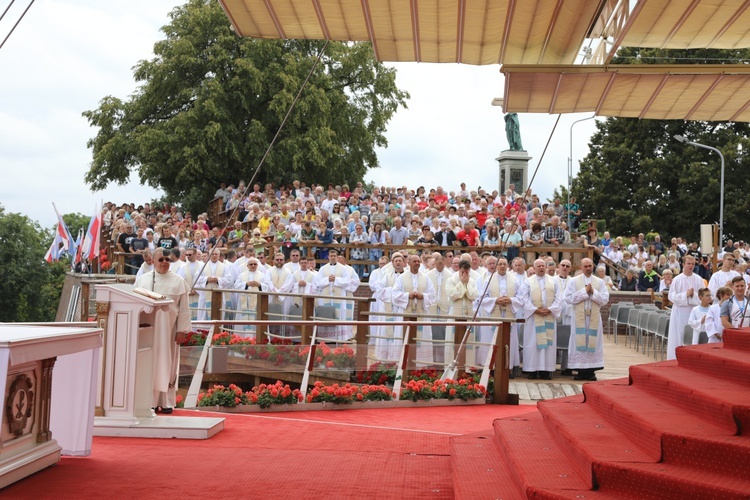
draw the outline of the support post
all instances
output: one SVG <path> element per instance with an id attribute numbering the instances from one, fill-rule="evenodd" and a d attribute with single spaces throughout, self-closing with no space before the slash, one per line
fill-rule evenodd
<path id="1" fill-rule="evenodd" d="M 261 320 L 266 320 L 268 311 L 269 301 L 269 296 L 265 293 L 261 293 L 263 294 L 259 294 L 257 302 L 257 310 L 256 319 Z M 266 332 L 259 324 L 256 328 L 256 340 L 258 345 L 263 345 L 267 343 Z"/>
<path id="2" fill-rule="evenodd" d="M 494 385 L 493 404 L 512 404 L 509 398 L 510 351 L 510 345 L 511 323 L 507 322 L 503 322 L 499 325 L 500 329 L 496 339 L 496 350 L 494 358 Z"/>
<path id="3" fill-rule="evenodd" d="M 301 320 L 308 321 L 314 316 L 315 298 L 312 296 L 305 296 L 302 300 Z M 301 325 L 301 345 L 310 345 L 312 334 L 312 327 L 309 325 Z"/>
<path id="4" fill-rule="evenodd" d="M 368 335 L 368 329 L 360 325 L 356 326 L 356 336 L 355 365 L 357 370 L 367 370 Z M 368 322 L 370 319 L 368 314 L 370 310 L 370 300 L 366 301 L 360 301 L 358 304 L 358 310 L 357 321 Z"/>

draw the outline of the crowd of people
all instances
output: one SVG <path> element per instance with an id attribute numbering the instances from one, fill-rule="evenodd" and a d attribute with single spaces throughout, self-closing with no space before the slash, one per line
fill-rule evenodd
<path id="1" fill-rule="evenodd" d="M 286 186 L 221 186 L 216 195 L 234 222 L 229 228 L 211 227 L 206 213 L 195 217 L 177 208 L 107 204 L 104 220 L 118 251 L 127 255 L 128 272 L 140 276 L 154 269 L 153 251 L 170 262 L 170 271 L 184 278 L 191 288 L 189 300 L 194 320 L 204 319 L 211 306 L 211 292 L 191 290 L 216 288 L 319 295 L 317 302 L 333 319 L 353 320 L 352 294 L 366 278 L 375 300 L 372 311 L 390 319 L 410 308 L 437 321 L 444 316 L 491 316 L 525 318 L 525 327 L 513 327 L 511 362 L 517 368 L 524 352 L 523 370 L 531 377 L 549 378 L 555 370 L 557 324 L 580 326 L 570 338 L 570 367 L 581 380 L 595 380 L 594 371 L 603 367 L 600 308 L 607 302 L 610 291 L 666 291 L 685 321 L 706 292 L 713 297 L 737 275 L 748 281 L 749 245 L 729 241 L 722 251 L 722 268 L 712 275 L 710 261 L 695 245 L 674 237 L 667 246 L 658 235 L 650 242 L 641 234 L 625 239 L 599 233 L 591 226 L 578 237 L 571 237 L 567 221 L 575 228 L 581 223 L 581 212 L 573 197 L 565 206 L 557 199 L 543 205 L 536 195 L 519 196 L 512 184 L 505 193 L 467 190 L 463 183 L 457 191 L 381 187 L 368 192 L 361 186 L 307 185 L 298 181 Z M 435 324 L 422 329 L 424 344 L 419 351 L 421 363 L 446 363 L 452 355 L 453 329 Z M 401 336 L 399 327 L 372 327 L 370 333 L 379 360 L 396 360 Z M 255 319 L 256 294 L 225 293 L 225 310 L 238 319 Z M 553 249 L 575 243 L 594 248 L 593 261 L 584 258 L 576 274 L 571 276 L 571 263 Z M 300 299 L 275 297 L 270 302 L 279 315 L 292 316 L 301 305 Z M 476 364 L 481 365 L 493 338 L 491 328 L 478 328 L 473 335 L 486 346 L 475 349 Z M 339 324 L 321 331 L 321 336 L 341 340 L 350 339 L 352 328 Z M 532 267 L 518 254 L 521 247 L 539 247 Z M 692 272 L 705 283 L 681 290 Z M 388 244 L 408 246 L 406 250 L 387 252 L 377 247 Z M 349 259 L 334 245 L 349 244 Z M 242 228 L 247 221 L 252 222 L 252 232 Z M 682 305 L 680 294 L 692 290 Z M 690 306 L 687 316 L 681 308 Z M 242 332 L 252 334 L 252 326 Z"/>

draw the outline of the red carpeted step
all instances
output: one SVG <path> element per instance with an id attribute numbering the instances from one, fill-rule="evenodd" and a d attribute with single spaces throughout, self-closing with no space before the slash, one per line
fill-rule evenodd
<path id="1" fill-rule="evenodd" d="M 450 450 L 454 498 L 459 499 L 476 500 L 501 498 L 505 500 L 523 499 L 527 498 L 523 491 L 506 465 L 495 442 L 495 431 L 489 430 L 478 433 L 474 433 L 450 439 Z"/>
<path id="2" fill-rule="evenodd" d="M 538 404 L 539 411 L 556 442 L 577 465 L 581 475 L 592 475 L 592 463 L 599 461 L 626 462 L 656 462 L 660 460 L 661 454 L 655 449 L 647 450 L 643 449 L 629 438 L 603 415 L 595 411 L 591 404 L 582 403 L 575 398 L 567 398 L 542 401 Z"/>
<path id="3" fill-rule="evenodd" d="M 676 352 L 679 366 L 703 373 L 750 387 L 750 352 L 725 348 L 722 343 L 680 347 Z"/>
<path id="4" fill-rule="evenodd" d="M 599 491 L 644 499 L 664 500 L 709 499 L 747 499 L 750 491 L 750 480 L 733 478 L 696 468 L 663 463 L 626 464 L 608 463 L 594 464 L 594 471 L 599 482 Z"/>
<path id="5" fill-rule="evenodd" d="M 659 456 L 661 452 L 661 439 L 663 434 L 670 433 L 692 436 L 732 436 L 734 432 L 711 421 L 686 411 L 637 386 L 601 386 L 596 383 L 584 385 L 585 404 L 589 405 L 606 419 L 632 441 L 651 456 Z"/>
<path id="6" fill-rule="evenodd" d="M 532 413 L 527 416 L 498 419 L 493 422 L 496 438 L 496 443 L 510 470 L 525 492 L 530 487 L 553 490 L 564 489 L 586 490 L 592 488 L 592 476 L 590 471 L 582 475 L 579 465 L 570 458 L 553 438 L 540 413 Z"/>
<path id="7" fill-rule="evenodd" d="M 743 384 L 676 366 L 653 364 L 630 366 L 630 377 L 634 387 L 639 387 L 686 411 L 700 416 L 726 428 L 734 433 L 738 431 L 733 412 L 735 408 L 740 409 L 750 407 L 750 399 L 747 394 L 748 388 Z"/>
<path id="8" fill-rule="evenodd" d="M 693 437 L 665 434 L 662 441 L 663 445 L 663 462 L 674 465 L 697 468 L 704 471 L 745 480 L 750 474 L 750 439 L 745 436 L 713 437 Z"/>
<path id="9" fill-rule="evenodd" d="M 733 329 L 724 329 L 723 336 L 724 346 L 729 349 L 741 350 L 746 352 L 750 352 L 750 328 Z"/>

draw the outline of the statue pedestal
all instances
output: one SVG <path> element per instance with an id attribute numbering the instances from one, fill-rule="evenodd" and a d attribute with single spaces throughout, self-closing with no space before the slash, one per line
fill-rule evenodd
<path id="1" fill-rule="evenodd" d="M 515 184 L 515 193 L 524 194 L 528 185 L 528 163 L 532 158 L 526 151 L 510 150 L 504 150 L 500 154 L 496 159 L 499 164 L 499 190 L 502 194 L 507 190 L 510 184 Z"/>

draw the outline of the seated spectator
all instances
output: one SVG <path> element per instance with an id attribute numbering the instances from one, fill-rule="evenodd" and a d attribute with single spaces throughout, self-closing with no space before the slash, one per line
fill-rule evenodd
<path id="1" fill-rule="evenodd" d="M 606 266 L 602 264 L 596 267 L 596 274 L 600 279 L 604 280 L 605 284 L 608 288 L 609 291 L 619 290 L 616 284 L 614 284 L 610 276 L 606 275 Z"/>
<path id="2" fill-rule="evenodd" d="M 672 270 L 673 274 L 679 274 L 681 270 L 681 266 L 678 260 L 677 259 L 678 257 L 673 253 L 672 253 L 668 255 L 667 265 L 670 270 Z"/>
<path id="3" fill-rule="evenodd" d="M 621 279 L 620 284 L 620 291 L 636 291 L 638 281 L 634 274 L 633 269 L 626 269 L 625 276 Z"/>
<path id="4" fill-rule="evenodd" d="M 478 231 L 474 228 L 474 224 L 472 222 L 468 222 L 464 225 L 464 229 L 458 232 L 456 236 L 456 241 L 462 246 L 468 246 L 473 247 L 478 245 L 480 241 L 480 236 Z"/>
<path id="5" fill-rule="evenodd" d="M 665 269 L 662 274 L 660 283 L 659 288 L 659 292 L 668 291 L 670 287 L 673 280 L 673 272 L 669 269 Z"/>
<path id="6" fill-rule="evenodd" d="M 529 229 L 525 232 L 524 237 L 524 244 L 528 247 L 532 247 L 541 246 L 544 242 L 544 234 L 542 231 L 542 226 L 539 222 L 534 222 Z"/>
<path id="7" fill-rule="evenodd" d="M 644 269 L 640 272 L 638 280 L 638 290 L 641 291 L 653 290 L 655 292 L 659 292 L 660 281 L 659 276 L 653 268 L 653 263 L 649 260 L 644 263 Z"/>

